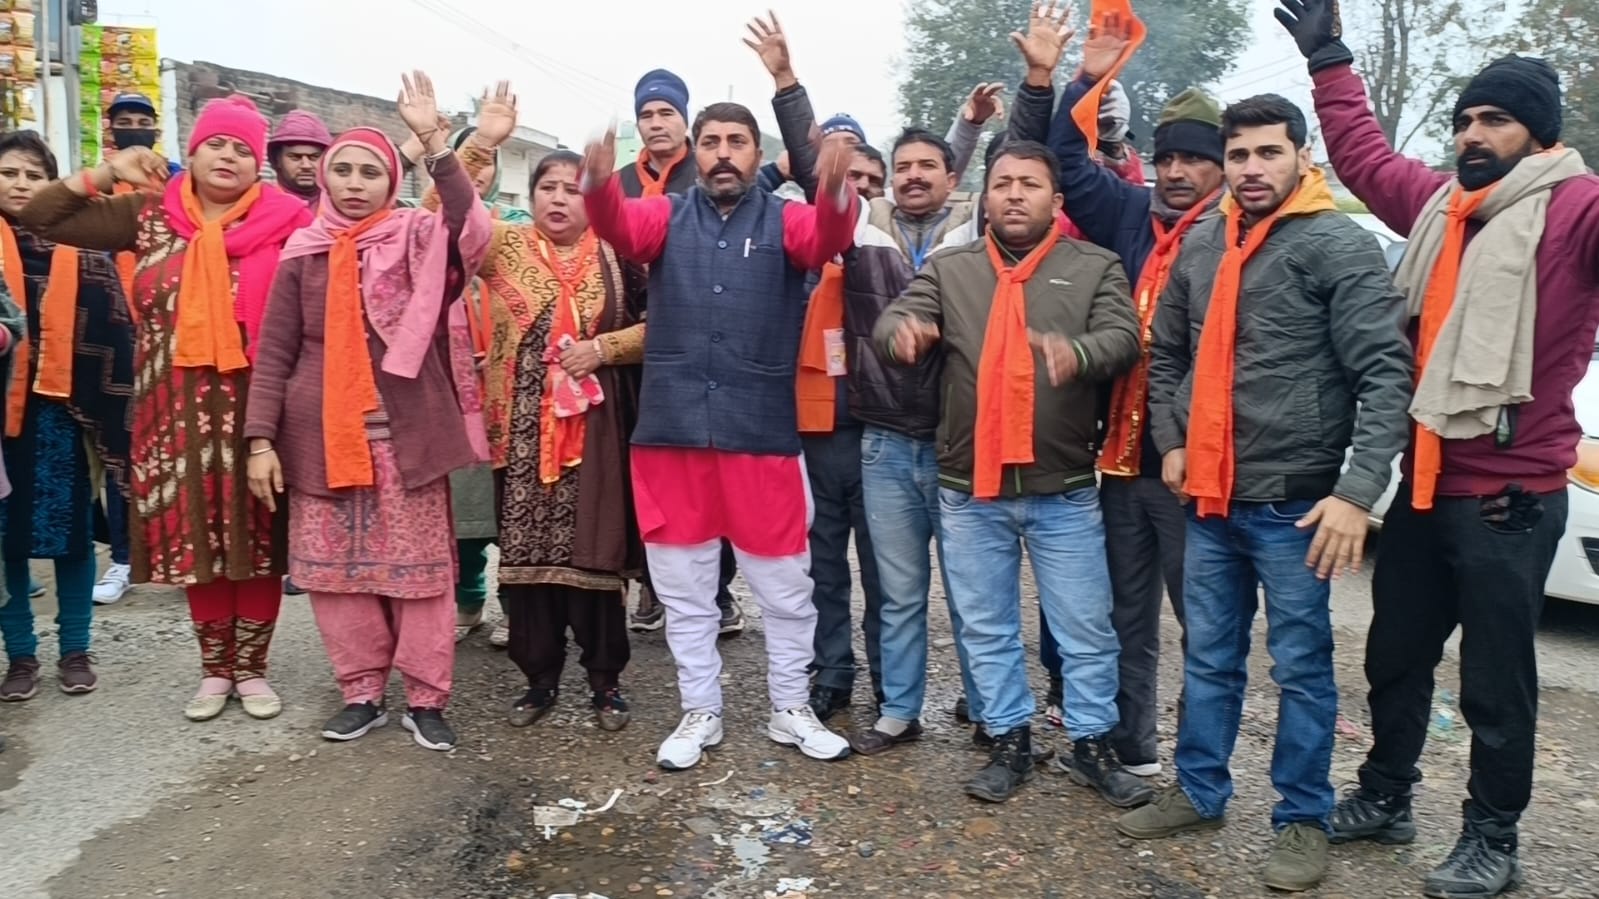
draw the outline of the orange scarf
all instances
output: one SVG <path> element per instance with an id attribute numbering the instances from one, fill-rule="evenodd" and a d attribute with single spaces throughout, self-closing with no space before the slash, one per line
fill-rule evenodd
<path id="1" fill-rule="evenodd" d="M 324 329 L 325 355 L 324 359 L 322 424 L 329 488 L 370 487 L 376 482 L 366 431 L 366 415 L 377 410 L 380 403 L 364 321 L 358 237 L 392 215 L 392 210 L 383 210 L 336 234 L 329 253 Z"/>
<path id="2" fill-rule="evenodd" d="M 658 177 L 651 171 L 649 163 L 651 157 L 647 149 L 641 149 L 636 165 L 636 170 L 643 188 L 642 197 L 657 197 L 666 195 L 668 183 L 677 166 L 685 160 L 688 154 L 688 149 L 686 143 L 664 168 Z"/>
<path id="3" fill-rule="evenodd" d="M 1228 516 L 1235 475 L 1233 396 L 1238 306 L 1243 271 L 1250 258 L 1268 239 L 1275 223 L 1281 218 L 1336 209 L 1334 201 L 1320 169 L 1312 168 L 1301 180 L 1299 187 L 1273 214 L 1255 223 L 1240 246 L 1243 211 L 1229 194 L 1220 207 L 1226 216 L 1225 249 L 1215 279 L 1193 367 L 1190 419 L 1187 436 L 1187 493 L 1196 499 L 1200 517 Z"/>
<path id="4" fill-rule="evenodd" d="M 1449 201 L 1443 245 L 1429 278 L 1423 296 L 1418 341 L 1415 380 L 1419 384 L 1435 343 L 1447 319 L 1455 298 L 1466 241 L 1466 231 L 1469 220 L 1492 192 L 1493 187 L 1473 192 L 1465 192 L 1457 186 Z M 1437 481 L 1441 468 L 1442 442 L 1438 434 L 1417 423 L 1415 427 L 1412 507 L 1418 510 L 1430 510 L 1433 506 Z"/>
<path id="5" fill-rule="evenodd" d="M 245 216 L 262 195 L 261 183 L 256 183 L 217 220 L 207 220 L 194 188 L 194 178 L 185 178 L 182 193 L 183 209 L 197 229 L 184 255 L 177 301 L 176 347 L 173 362 L 177 367 L 210 367 L 222 372 L 240 371 L 248 367 L 241 332 L 236 322 L 234 290 L 225 242 L 225 228 Z"/>
<path id="6" fill-rule="evenodd" d="M 40 330 L 38 371 L 32 386 L 33 391 L 42 396 L 66 398 L 71 395 L 79 273 L 78 249 L 58 244 L 53 251 L 48 282 L 41 299 L 39 312 Z M 24 421 L 31 357 L 31 342 L 25 337 L 16 345 L 14 374 L 7 396 L 5 437 L 20 437 Z M 16 236 L 10 224 L 0 218 L 0 241 L 3 245 L 4 282 L 26 318 L 29 308 L 24 264 Z"/>
<path id="7" fill-rule="evenodd" d="M 1058 220 L 1024 259 L 1012 267 L 1000 251 L 997 237 L 991 229 L 985 242 L 989 259 L 998 279 L 991 306 L 978 367 L 974 453 L 973 496 L 987 500 L 999 496 L 1004 465 L 1027 465 L 1034 462 L 1033 436 L 1036 379 L 1035 363 L 1026 322 L 1025 285 L 1059 241 Z"/>
<path id="8" fill-rule="evenodd" d="M 1130 0 L 1092 0 L 1089 19 L 1092 26 L 1102 27 L 1107 18 L 1116 15 L 1127 25 L 1130 40 L 1111 68 L 1072 108 L 1072 118 L 1083 135 L 1091 152 L 1097 150 L 1099 131 L 1099 111 L 1103 96 L 1148 35 L 1146 26 L 1133 12 Z"/>
<path id="9" fill-rule="evenodd" d="M 1208 209 L 1217 194 L 1213 193 L 1187 212 L 1169 230 L 1159 218 L 1151 218 L 1156 241 L 1155 247 L 1146 260 L 1137 287 L 1137 309 L 1141 322 L 1141 357 L 1133 370 L 1116 381 L 1113 388 L 1107 436 L 1098 463 L 1101 473 L 1119 476 L 1137 476 L 1141 468 L 1142 435 L 1147 424 L 1148 362 L 1152 337 L 1152 325 L 1160 297 L 1180 250 L 1182 238 L 1190 226 Z"/>
<path id="10" fill-rule="evenodd" d="M 811 296 L 805 317 L 796 386 L 798 424 L 800 433 L 820 434 L 831 433 L 835 426 L 837 388 L 835 378 L 829 376 L 828 353 L 825 337 L 827 331 L 844 328 L 844 277 L 841 265 L 829 261 L 822 269 L 820 281 Z"/>
<path id="11" fill-rule="evenodd" d="M 586 436 L 586 415 L 559 417 L 555 414 L 554 390 L 556 381 L 553 369 L 561 350 L 558 342 L 562 336 L 569 335 L 579 341 L 592 337 L 588 330 L 595 322 L 584 323 L 578 304 L 578 293 L 585 281 L 600 269 L 599 242 L 595 232 L 587 230 L 572 256 L 563 259 L 555 255 L 543 234 L 535 234 L 538 258 L 558 283 L 559 290 L 547 340 L 546 369 L 541 405 L 539 464 L 541 482 L 547 485 L 558 482 L 564 468 L 574 467 L 581 463 Z"/>

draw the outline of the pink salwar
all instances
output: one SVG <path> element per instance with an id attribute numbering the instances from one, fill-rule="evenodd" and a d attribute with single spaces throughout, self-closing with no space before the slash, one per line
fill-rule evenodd
<path id="1" fill-rule="evenodd" d="M 455 602 L 453 592 L 429 598 L 397 599 L 368 594 L 310 592 L 311 607 L 346 704 L 369 702 L 382 705 L 391 670 L 397 669 L 403 677 L 408 703 L 413 708 L 445 708 L 450 696 L 453 679 Z"/>

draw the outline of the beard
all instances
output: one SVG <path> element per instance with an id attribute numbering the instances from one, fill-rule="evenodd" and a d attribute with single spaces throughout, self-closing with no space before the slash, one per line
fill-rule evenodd
<path id="1" fill-rule="evenodd" d="M 1499 157 L 1485 147 L 1468 148 L 1457 157 L 1457 178 L 1462 188 L 1468 191 L 1480 190 L 1496 183 L 1507 175 L 1523 159 L 1533 154 L 1533 148 L 1530 143 L 1508 157 Z M 1482 164 L 1471 164 L 1478 161 Z"/>

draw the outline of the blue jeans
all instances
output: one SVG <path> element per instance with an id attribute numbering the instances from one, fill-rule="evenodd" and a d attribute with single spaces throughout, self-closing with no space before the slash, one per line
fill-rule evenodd
<path id="1" fill-rule="evenodd" d="M 1235 746 L 1246 689 L 1252 625 L 1259 604 L 1257 586 L 1264 588 L 1272 676 L 1280 690 L 1276 739 L 1271 768 L 1272 781 L 1281 798 L 1272 814 L 1274 829 L 1294 823 L 1314 823 L 1326 829 L 1335 794 L 1329 779 L 1338 701 L 1333 668 L 1333 636 L 1330 615 L 1330 581 L 1320 581 L 1304 563 L 1315 532 L 1295 525 L 1315 504 L 1308 500 L 1273 503 L 1233 502 L 1227 518 L 1197 518 L 1191 507 L 1186 537 L 1184 584 L 1187 637 L 1185 692 L 1187 714 L 1181 717 L 1175 760 L 1180 785 L 1202 817 L 1220 818 L 1234 790 L 1228 764 Z"/>
<path id="2" fill-rule="evenodd" d="M 57 619 L 60 655 L 89 650 L 93 607 L 92 597 L 97 565 L 91 554 L 83 559 L 59 559 L 54 561 L 58 610 Z M 25 558 L 5 558 L 4 577 L 8 596 L 0 611 L 0 629 L 3 633 L 6 654 L 9 659 L 37 656 L 38 641 L 34 626 L 34 615 L 29 594 L 30 586 L 29 560 Z"/>
<path id="3" fill-rule="evenodd" d="M 868 426 L 862 436 L 862 482 L 866 514 L 882 593 L 880 647 L 884 700 L 881 715 L 905 721 L 917 720 L 922 715 L 927 683 L 927 615 L 932 576 L 930 544 L 936 548 L 943 571 L 946 601 L 952 597 L 939 525 L 938 472 L 935 443 Z M 970 677 L 970 663 L 965 650 L 957 640 L 961 679 L 974 721 L 983 705 Z M 952 628 L 958 635 L 962 622 L 953 601 L 948 602 Z"/>
<path id="4" fill-rule="evenodd" d="M 1027 681 L 1025 652 L 1021 640 L 1021 555 L 1025 544 L 1047 621 L 1059 647 L 1064 677 L 1065 727 L 1071 740 L 1103 736 L 1116 727 L 1119 647 L 1112 623 L 1112 596 L 1105 550 L 1105 531 L 1096 487 L 1088 487 L 1062 494 L 981 501 L 966 493 L 945 488 L 940 491 L 940 509 L 951 598 L 963 621 L 957 638 L 971 660 L 972 676 L 983 704 L 979 719 L 990 735 L 998 736 L 1028 724 L 1037 709 Z"/>

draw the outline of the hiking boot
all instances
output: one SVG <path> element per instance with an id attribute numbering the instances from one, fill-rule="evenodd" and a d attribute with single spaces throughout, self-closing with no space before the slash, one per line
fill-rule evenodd
<path id="1" fill-rule="evenodd" d="M 896 746 L 916 741 L 924 734 L 919 720 L 912 720 L 897 736 L 879 730 L 875 727 L 862 733 L 854 735 L 849 742 L 854 752 L 869 756 L 880 754 Z"/>
<path id="2" fill-rule="evenodd" d="M 596 716 L 598 726 L 603 730 L 609 732 L 616 732 L 625 728 L 630 721 L 630 712 L 629 707 L 619 688 L 613 687 L 601 693 L 595 693 L 591 700 Z"/>
<path id="3" fill-rule="evenodd" d="M 656 761 L 663 770 L 678 771 L 692 768 L 700 762 L 704 750 L 713 749 L 720 745 L 723 739 L 722 716 L 718 713 L 700 710 L 687 712 L 675 731 L 660 745 Z"/>
<path id="4" fill-rule="evenodd" d="M 1118 808 L 1133 808 L 1147 804 L 1153 799 L 1154 791 L 1139 778 L 1123 769 L 1112 748 L 1103 736 L 1076 740 L 1070 760 L 1058 757 L 1053 764 L 1056 768 L 1069 776 L 1077 785 L 1095 788 L 1107 802 Z"/>
<path id="5" fill-rule="evenodd" d="M 832 761 L 843 759 L 850 754 L 850 744 L 845 738 L 827 728 L 808 704 L 797 708 L 773 712 L 769 720 L 768 736 L 777 743 L 798 747 L 804 755 L 814 759 Z"/>
<path id="6" fill-rule="evenodd" d="M 974 724 L 974 720 L 970 717 L 968 700 L 965 696 L 961 696 L 956 701 L 953 710 L 953 714 L 957 721 L 963 724 Z"/>
<path id="7" fill-rule="evenodd" d="M 720 613 L 718 636 L 732 636 L 743 632 L 746 624 L 744 612 L 737 598 L 729 593 L 718 594 L 718 606 Z"/>
<path id="8" fill-rule="evenodd" d="M 3 682 L 0 686 L 0 701 L 11 702 L 25 701 L 34 697 L 38 688 L 40 665 L 34 656 L 12 658 Z"/>
<path id="9" fill-rule="evenodd" d="M 987 734 L 983 727 L 979 726 L 974 729 L 970 748 L 977 751 L 990 752 L 996 745 L 995 739 Z M 1057 756 L 1055 750 L 1043 742 L 1032 742 L 1032 752 L 1035 765 L 1041 765 L 1049 762 Z"/>
<path id="10" fill-rule="evenodd" d="M 1187 796 L 1178 786 L 1172 786 L 1157 794 L 1151 802 L 1121 816 L 1116 824 L 1118 832 L 1135 839 L 1164 839 L 1181 833 L 1218 830 L 1225 825 L 1225 815 L 1217 818 L 1205 818 L 1196 810 Z"/>
<path id="11" fill-rule="evenodd" d="M 832 687 L 812 686 L 809 706 L 819 720 L 825 722 L 847 709 L 851 703 L 851 691 Z"/>
<path id="12" fill-rule="evenodd" d="M 530 688 L 524 696 L 513 704 L 509 713 L 509 723 L 514 727 L 524 727 L 529 726 L 546 716 L 553 710 L 559 695 L 559 689 Z"/>
<path id="13" fill-rule="evenodd" d="M 449 751 L 455 747 L 458 737 L 443 718 L 442 709 L 411 707 L 402 720 L 402 727 L 413 734 L 414 740 L 421 747 L 435 751 Z"/>
<path id="14" fill-rule="evenodd" d="M 131 566 L 126 564 L 111 564 L 92 590 L 92 602 L 96 605 L 107 605 L 114 604 L 123 598 L 131 587 Z"/>
<path id="15" fill-rule="evenodd" d="M 385 726 L 389 721 L 384 707 L 371 702 L 349 704 L 324 725 L 321 735 L 325 739 L 342 742 L 356 740 L 375 728 Z"/>
<path id="16" fill-rule="evenodd" d="M 965 792 L 970 796 L 984 801 L 997 803 L 1006 801 L 1024 784 L 1034 777 L 1034 762 L 1030 727 L 1023 725 L 994 739 L 994 744 L 988 764 L 966 783 Z"/>
<path id="17" fill-rule="evenodd" d="M 651 587 L 640 585 L 637 607 L 629 619 L 629 629 L 634 632 L 645 633 L 659 630 L 664 627 L 664 608 L 657 600 Z"/>
<path id="18" fill-rule="evenodd" d="M 1290 892 L 1308 891 L 1318 885 L 1325 875 L 1328 863 L 1328 835 L 1318 824 L 1305 822 L 1296 822 L 1288 825 L 1279 832 L 1273 849 L 1263 872 L 1263 882 L 1271 889 Z"/>
<path id="19" fill-rule="evenodd" d="M 1332 811 L 1330 818 L 1332 832 L 1330 842 L 1339 844 L 1368 839 L 1386 845 L 1410 844 L 1417 836 L 1412 814 L 1410 797 L 1384 794 L 1361 786 L 1340 800 Z"/>
<path id="20" fill-rule="evenodd" d="M 1471 820 L 1468 813 L 1461 835 L 1446 860 L 1427 875 L 1424 881 L 1424 895 L 1438 899 L 1473 899 L 1495 896 L 1512 888 L 1520 882 L 1521 874 L 1517 843 L 1513 829 L 1497 834 L 1486 832 L 1489 827 Z"/>

